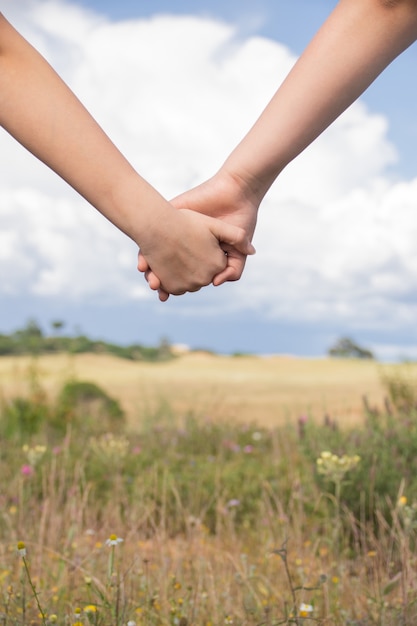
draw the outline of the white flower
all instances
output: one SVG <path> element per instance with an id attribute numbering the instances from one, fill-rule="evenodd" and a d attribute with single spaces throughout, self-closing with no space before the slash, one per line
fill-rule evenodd
<path id="1" fill-rule="evenodd" d="M 17 544 L 17 552 L 19 556 L 25 557 L 26 555 L 26 550 L 25 543 L 21 541 L 20 540 Z"/>
<path id="2" fill-rule="evenodd" d="M 313 612 L 314 608 L 312 605 L 308 604 L 302 603 L 299 608 L 299 613 L 300 617 L 309 617 L 312 612 Z"/>
<path id="3" fill-rule="evenodd" d="M 124 541 L 123 540 L 123 539 L 114 534 L 111 534 L 109 538 L 105 541 L 106 545 L 110 547 L 112 546 L 116 546 Z"/>

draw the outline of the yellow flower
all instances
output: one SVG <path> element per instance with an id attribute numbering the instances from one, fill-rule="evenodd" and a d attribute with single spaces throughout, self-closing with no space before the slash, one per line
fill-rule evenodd
<path id="1" fill-rule="evenodd" d="M 407 498 L 408 497 L 404 496 L 399 497 L 399 498 L 397 503 L 398 507 L 403 507 L 407 505 Z"/>
<path id="2" fill-rule="evenodd" d="M 84 612 L 87 613 L 96 613 L 98 609 L 97 608 L 96 606 L 91 604 L 92 605 L 88 605 L 84 608 Z"/>
<path id="3" fill-rule="evenodd" d="M 26 555 L 26 549 L 25 544 L 23 541 L 19 541 L 17 544 L 17 552 L 20 556 L 25 557 Z"/>
<path id="4" fill-rule="evenodd" d="M 22 448 L 22 449 L 26 456 L 31 466 L 35 467 L 39 462 L 45 454 L 47 450 L 47 447 L 43 445 L 28 446 L 26 443 Z"/>
<path id="5" fill-rule="evenodd" d="M 360 462 L 361 458 L 357 455 L 352 456 L 344 455 L 340 457 L 328 451 L 323 451 L 318 459 L 316 460 L 317 472 L 334 482 L 339 482 L 344 478 L 345 474 L 356 467 Z"/>

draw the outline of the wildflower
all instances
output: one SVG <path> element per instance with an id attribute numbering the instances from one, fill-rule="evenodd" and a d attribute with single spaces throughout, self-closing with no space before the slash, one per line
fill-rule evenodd
<path id="1" fill-rule="evenodd" d="M 88 605 L 84 608 L 84 612 L 88 614 L 96 613 L 98 609 L 97 610 L 97 606 L 90 604 L 92 605 Z"/>
<path id="2" fill-rule="evenodd" d="M 115 546 L 119 545 L 118 544 L 123 542 L 123 539 L 119 537 L 115 534 L 111 534 L 109 538 L 105 541 L 106 545 L 110 547 Z"/>
<path id="3" fill-rule="evenodd" d="M 227 507 L 230 508 L 238 507 L 240 505 L 240 501 L 237 499 L 232 499 L 227 502 Z"/>
<path id="4" fill-rule="evenodd" d="M 46 446 L 42 445 L 28 446 L 26 443 L 22 448 L 22 449 L 26 456 L 30 465 L 34 468 L 42 458 L 46 452 L 47 448 Z"/>
<path id="5" fill-rule="evenodd" d="M 49 622 L 52 623 L 56 623 L 58 619 L 57 615 L 55 614 L 51 614 L 49 617 Z"/>
<path id="6" fill-rule="evenodd" d="M 127 438 L 123 436 L 116 436 L 111 433 L 107 433 L 97 438 L 94 437 L 90 438 L 90 448 L 92 452 L 106 462 L 117 462 L 126 457 L 129 450 L 129 442 Z"/>
<path id="7" fill-rule="evenodd" d="M 302 603 L 299 608 L 299 616 L 303 618 L 307 618 L 310 617 L 314 609 L 312 605 L 308 604 Z"/>
<path id="8" fill-rule="evenodd" d="M 322 475 L 331 481 L 338 483 L 342 480 L 347 472 L 355 468 L 359 463 L 361 459 L 358 455 L 350 456 L 347 455 L 339 456 L 328 451 L 323 451 L 320 456 L 316 461 L 317 469 L 318 473 Z"/>
<path id="9" fill-rule="evenodd" d="M 27 464 L 23 464 L 21 468 L 21 474 L 24 476 L 29 476 L 33 475 L 34 471 L 34 469 L 31 465 Z"/>
<path id="10" fill-rule="evenodd" d="M 200 518 L 190 515 L 188 518 L 188 523 L 191 528 L 200 527 L 202 523 Z"/>
<path id="11" fill-rule="evenodd" d="M 397 504 L 398 507 L 401 508 L 407 505 L 407 498 L 406 496 L 403 496 L 399 497 Z"/>
<path id="12" fill-rule="evenodd" d="M 127 622 L 127 626 L 136 626 L 136 622 L 134 620 L 130 620 Z"/>
<path id="13" fill-rule="evenodd" d="M 23 541 L 19 541 L 17 544 L 17 552 L 19 556 L 25 557 L 27 552 L 26 551 L 25 543 Z"/>
<path id="14" fill-rule="evenodd" d="M 79 619 L 81 615 L 82 611 L 81 612 L 81 608 L 78 607 L 74 609 L 74 617 Z"/>

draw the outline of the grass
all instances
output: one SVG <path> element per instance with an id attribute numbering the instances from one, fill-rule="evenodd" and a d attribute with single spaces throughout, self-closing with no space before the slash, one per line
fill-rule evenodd
<path id="1" fill-rule="evenodd" d="M 187 626 L 310 624 L 364 626 L 412 626 L 417 621 L 417 564 L 415 553 L 417 526 L 417 415 L 409 385 L 390 385 L 396 391 L 386 412 L 362 412 L 361 419 L 341 430 L 331 418 L 325 422 L 298 416 L 271 428 L 252 421 L 232 421 L 195 412 L 177 413 L 168 395 L 164 409 L 159 403 L 155 412 L 138 413 L 136 421 L 104 415 L 105 408 L 73 394 L 65 397 L 65 430 L 60 429 L 56 415 L 63 415 L 58 392 L 51 394 L 50 375 L 43 359 L 14 383 L 21 398 L 4 398 L 0 410 L 0 625 L 25 626 L 32 624 Z M 65 383 L 65 363 L 55 380 Z M 96 390 L 95 398 L 108 398 L 109 387 L 104 394 Z"/>
<path id="2" fill-rule="evenodd" d="M 177 415 L 191 412 L 195 415 L 210 416 L 215 419 L 228 419 L 242 423 L 255 422 L 263 426 L 273 427 L 307 413 L 321 420 L 326 412 L 346 425 L 352 425 L 362 419 L 362 396 L 366 394 L 371 404 L 382 406 L 385 392 L 381 380 L 380 366 L 372 361 L 321 359 L 301 359 L 289 357 L 258 358 L 254 357 L 224 357 L 201 354 L 192 354 L 166 363 L 135 363 L 103 355 L 81 355 L 70 357 L 66 355 L 43 356 L 36 361 L 41 372 L 44 389 L 53 396 L 68 377 L 74 375 L 83 380 L 89 380 L 103 386 L 112 395 L 119 400 L 126 411 L 132 427 L 137 425 L 138 415 L 153 414 L 167 406 Z M 0 361 L 0 384 L 3 395 L 13 395 L 24 389 L 27 379 L 26 374 L 31 363 L 31 358 L 2 357 Z"/>

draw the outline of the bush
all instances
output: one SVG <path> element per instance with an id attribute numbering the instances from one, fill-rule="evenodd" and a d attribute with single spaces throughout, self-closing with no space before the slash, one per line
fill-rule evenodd
<path id="1" fill-rule="evenodd" d="M 69 381 L 63 387 L 58 397 L 54 415 L 49 424 L 58 432 L 65 432 L 69 425 L 81 433 L 92 434 L 107 432 L 112 432 L 124 423 L 124 413 L 118 401 L 108 395 L 104 390 L 94 383 L 86 381 Z"/>
<path id="2" fill-rule="evenodd" d="M 2 437 L 8 440 L 16 439 L 22 442 L 31 437 L 39 433 L 49 417 L 49 408 L 44 398 L 31 398 L 17 397 L 3 404 L 0 420 L 0 432 Z"/>

